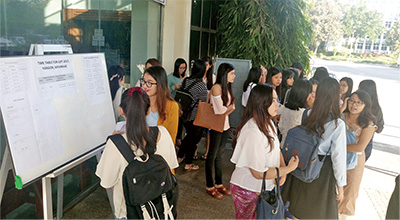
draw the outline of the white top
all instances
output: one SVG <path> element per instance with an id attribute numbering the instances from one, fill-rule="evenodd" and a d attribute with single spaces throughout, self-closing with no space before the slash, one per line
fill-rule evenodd
<path id="1" fill-rule="evenodd" d="M 115 121 L 118 122 L 118 119 L 120 115 L 119 110 L 119 106 L 121 102 L 122 92 L 123 92 L 123 88 L 124 87 L 120 86 L 116 93 L 116 94 L 113 101 L 112 100 L 113 104 L 113 107 L 114 111 Z"/>
<path id="2" fill-rule="evenodd" d="M 112 188 L 113 196 L 113 202 L 115 211 L 114 215 L 118 218 L 127 217 L 126 210 L 125 199 L 123 193 L 122 178 L 124 170 L 128 163 L 111 140 L 108 140 L 105 149 L 99 162 L 95 173 L 101 180 L 100 185 L 105 188 Z M 166 128 L 162 126 L 158 126 L 160 133 L 160 139 L 157 144 L 157 149 L 155 153 L 162 156 L 167 162 L 171 169 L 175 168 L 179 166 L 176 155 L 174 145 L 170 136 Z M 142 151 L 136 149 L 136 146 L 132 146 L 132 149 L 139 155 L 143 155 Z M 121 135 L 126 139 L 127 139 L 125 134 Z"/>
<path id="3" fill-rule="evenodd" d="M 281 105 L 278 110 L 277 114 L 280 115 L 280 119 L 278 125 L 280 131 L 282 135 L 282 138 L 280 146 L 283 147 L 289 128 L 290 129 L 296 126 L 301 125 L 301 121 L 303 113 L 305 109 L 306 108 L 301 108 L 298 110 L 292 110 L 288 108 L 287 108 L 283 105 Z"/>
<path id="4" fill-rule="evenodd" d="M 229 108 L 223 105 L 223 101 L 221 95 L 215 96 L 214 97 L 211 93 L 210 98 L 210 102 L 212 105 L 214 112 L 215 115 L 224 114 L 227 110 Z M 225 131 L 229 129 L 230 127 L 229 121 L 229 117 L 227 114 L 225 118 L 224 131 Z M 228 106 L 232 103 L 230 102 L 231 98 L 229 92 L 228 95 L 229 100 L 227 106 Z"/>
<path id="5" fill-rule="evenodd" d="M 242 98 L 242 104 L 245 108 L 247 105 L 248 100 L 251 90 L 258 84 L 256 84 L 252 82 L 250 82 L 248 86 L 246 91 L 244 93 L 243 91 Z"/>
<path id="6" fill-rule="evenodd" d="M 267 138 L 259 129 L 254 119 L 250 119 L 243 127 L 238 138 L 231 160 L 232 163 L 236 164 L 235 169 L 232 174 L 230 182 L 245 189 L 255 192 L 261 192 L 262 180 L 260 179 L 256 179 L 251 173 L 250 168 L 259 172 L 266 172 L 269 168 L 280 167 L 280 156 L 281 154 L 279 146 L 279 141 L 277 135 L 273 132 L 269 132 L 274 138 L 272 152 Z M 274 179 L 266 179 L 266 190 L 272 190 L 274 187 Z"/>

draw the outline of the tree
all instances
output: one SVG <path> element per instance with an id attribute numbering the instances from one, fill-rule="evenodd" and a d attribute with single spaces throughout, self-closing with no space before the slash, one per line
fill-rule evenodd
<path id="1" fill-rule="evenodd" d="M 240 59 L 251 59 L 255 65 L 278 66 L 285 68 L 290 66 L 294 62 L 300 62 L 305 66 L 309 66 L 309 58 L 307 46 L 309 45 L 312 33 L 309 20 L 306 14 L 307 9 L 307 4 L 302 0 L 255 0 L 251 1 L 235 0 L 228 0 L 221 6 L 220 15 L 220 22 L 217 32 L 220 40 L 219 47 L 219 55 L 222 57 L 228 57 Z"/>
<path id="2" fill-rule="evenodd" d="M 386 42 L 384 43 L 388 46 L 391 46 L 393 51 L 398 54 L 400 55 L 400 21 L 397 21 L 388 32 L 386 38 Z"/>
<path id="3" fill-rule="evenodd" d="M 314 53 L 316 53 L 319 47 L 322 42 L 326 42 L 329 40 L 335 41 L 342 36 L 342 26 L 341 22 L 343 15 L 341 11 L 341 7 L 337 1 L 327 0 L 316 0 L 314 5 L 310 11 L 311 19 L 313 25 L 312 29 L 314 34 L 314 41 L 315 49 Z"/>
<path id="4" fill-rule="evenodd" d="M 355 48 L 359 39 L 368 37 L 373 41 L 377 40 L 379 35 L 384 32 L 384 29 L 382 15 L 375 10 L 369 11 L 366 6 L 362 4 L 363 5 L 354 5 L 349 8 L 346 12 L 343 19 L 343 23 L 344 27 L 343 29 L 344 33 L 348 36 L 356 39 Z"/>

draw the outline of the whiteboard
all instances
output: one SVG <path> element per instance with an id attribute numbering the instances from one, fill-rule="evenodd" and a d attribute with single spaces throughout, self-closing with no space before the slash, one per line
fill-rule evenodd
<path id="1" fill-rule="evenodd" d="M 104 143 L 106 138 L 115 129 L 115 122 L 106 69 L 104 54 L 100 53 L 93 54 L 81 54 L 0 58 L 0 106 L 15 173 L 21 178 L 23 185 L 41 177 L 64 164 L 96 148 Z"/>

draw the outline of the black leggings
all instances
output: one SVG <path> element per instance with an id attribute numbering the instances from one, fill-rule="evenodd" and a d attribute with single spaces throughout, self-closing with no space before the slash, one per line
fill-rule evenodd
<path id="1" fill-rule="evenodd" d="M 179 148 L 178 154 L 178 158 L 182 158 L 185 157 L 185 164 L 192 164 L 193 162 L 193 157 L 195 152 L 197 148 L 196 144 L 197 145 L 201 139 L 204 128 L 202 127 L 197 126 L 193 125 L 193 121 L 189 121 L 184 123 L 187 135 L 184 137 L 181 145 Z"/>
<path id="2" fill-rule="evenodd" d="M 222 184 L 222 154 L 224 150 L 228 137 L 229 136 L 228 131 L 225 131 L 221 133 L 213 130 L 210 130 L 210 140 L 209 151 L 207 157 L 205 166 L 206 180 L 206 185 L 210 188 L 214 186 L 214 182 L 212 173 L 213 169 L 214 165 L 215 167 L 215 184 L 218 185 Z"/>

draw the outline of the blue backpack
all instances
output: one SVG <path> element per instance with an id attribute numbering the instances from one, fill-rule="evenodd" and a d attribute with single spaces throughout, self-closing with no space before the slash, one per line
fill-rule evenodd
<path id="1" fill-rule="evenodd" d="M 299 125 L 289 130 L 283 147 L 281 150 L 286 164 L 287 165 L 292 157 L 297 155 L 299 158 L 299 162 L 298 166 L 291 174 L 304 182 L 309 183 L 318 178 L 321 169 L 326 157 L 326 154 L 320 161 L 318 154 L 318 148 L 322 139 L 315 133 L 308 133 L 305 127 Z M 302 123 L 306 118 L 309 110 L 304 110 L 302 117 Z M 330 117 L 326 123 L 332 120 Z M 329 154 L 331 148 L 329 148 L 327 154 Z"/>

